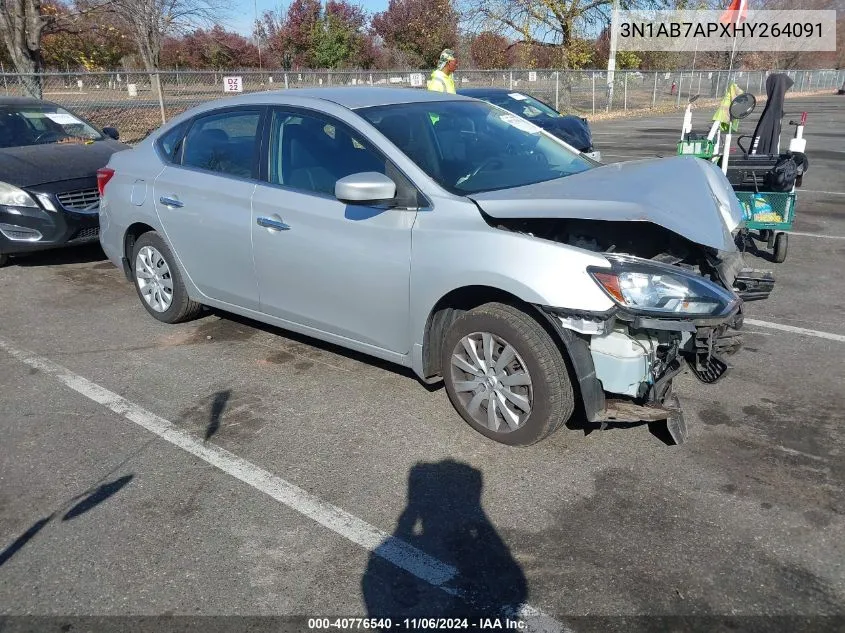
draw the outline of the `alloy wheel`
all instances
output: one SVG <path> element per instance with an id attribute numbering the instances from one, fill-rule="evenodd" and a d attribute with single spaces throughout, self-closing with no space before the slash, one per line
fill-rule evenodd
<path id="1" fill-rule="evenodd" d="M 453 350 L 451 358 L 453 369 L 453 388 L 462 404 L 477 423 L 495 432 L 508 433 L 517 430 L 530 415 L 533 402 L 533 392 L 531 379 L 527 366 L 514 347 L 500 337 L 488 332 L 476 332 L 463 337 Z"/>
<path id="2" fill-rule="evenodd" d="M 135 265 L 135 276 L 141 296 L 152 309 L 157 312 L 164 312 L 172 305 L 173 297 L 173 281 L 170 269 L 165 259 L 157 249 L 151 246 L 144 246 L 137 254 Z"/>

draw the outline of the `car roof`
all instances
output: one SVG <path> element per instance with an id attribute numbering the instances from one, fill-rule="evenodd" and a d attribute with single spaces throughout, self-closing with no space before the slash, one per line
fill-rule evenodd
<path id="1" fill-rule="evenodd" d="M 56 104 L 48 101 L 40 100 L 30 97 L 22 97 L 0 96 L 0 106 L 4 106 L 15 105 L 19 106 L 28 105 L 44 105 L 55 106 Z"/>
<path id="2" fill-rule="evenodd" d="M 467 98 L 459 95 L 412 88 L 368 87 L 347 87 L 300 88 L 250 93 L 231 98 L 231 104 L 244 103 L 265 102 L 276 97 L 288 97 L 318 101 L 328 101 L 349 109 L 354 109 L 385 105 L 456 100 L 467 100 Z"/>

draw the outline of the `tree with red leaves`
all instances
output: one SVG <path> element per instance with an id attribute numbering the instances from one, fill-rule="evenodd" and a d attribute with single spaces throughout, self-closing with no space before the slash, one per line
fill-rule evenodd
<path id="1" fill-rule="evenodd" d="M 512 62 L 511 47 L 511 42 L 504 36 L 488 31 L 484 31 L 472 39 L 470 46 L 470 54 L 473 62 L 478 69 L 497 69 L 509 67 Z"/>
<path id="2" fill-rule="evenodd" d="M 375 33 L 382 38 L 386 46 L 404 54 L 406 64 L 415 67 L 435 67 L 442 49 L 456 47 L 458 40 L 458 15 L 454 9 L 451 0 L 390 0 L 387 10 L 374 16 L 372 22 L 372 27 Z"/>

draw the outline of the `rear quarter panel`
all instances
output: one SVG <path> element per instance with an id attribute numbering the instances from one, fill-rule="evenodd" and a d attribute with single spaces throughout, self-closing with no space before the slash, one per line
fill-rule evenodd
<path id="1" fill-rule="evenodd" d="M 152 197 L 152 186 L 156 177 L 165 167 L 150 143 L 144 143 L 135 148 L 116 153 L 110 159 L 107 166 L 116 172 L 106 186 L 100 206 L 100 243 L 109 260 L 117 266 L 122 267 L 121 259 L 124 255 L 125 234 L 128 228 L 136 223 L 144 223 L 161 232 L 160 225 Z"/>

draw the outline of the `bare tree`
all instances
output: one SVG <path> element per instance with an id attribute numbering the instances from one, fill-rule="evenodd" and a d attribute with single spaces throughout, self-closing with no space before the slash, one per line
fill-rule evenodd
<path id="1" fill-rule="evenodd" d="M 612 0 L 457 0 L 459 7 L 471 30 L 476 32 L 491 31 L 508 36 L 516 34 L 525 45 L 556 45 L 566 52 L 582 36 L 592 32 L 594 36 L 609 23 Z M 669 0 L 623 0 L 622 9 L 632 9 L 645 7 L 662 8 L 668 5 Z M 573 65 L 567 55 L 561 55 L 559 63 L 565 67 Z"/>
<path id="2" fill-rule="evenodd" d="M 51 11 L 43 11 L 41 0 L 0 0 L 0 34 L 16 71 L 21 74 L 27 92 L 37 98 L 42 98 L 42 86 L 37 74 L 42 70 L 43 64 L 41 48 L 41 38 L 44 31 L 55 19 L 55 13 Z"/>
<path id="3" fill-rule="evenodd" d="M 225 12 L 223 0 L 112 0 L 112 10 L 129 25 L 137 46 L 140 57 L 147 71 L 153 73 L 159 69 L 161 49 L 165 36 L 185 33 L 215 23 Z"/>
<path id="4" fill-rule="evenodd" d="M 57 2 L 42 2 L 42 0 L 0 0 L 0 40 L 4 44 L 15 69 L 20 75 L 25 88 L 30 95 L 39 99 L 43 96 L 41 78 L 39 74 L 43 69 L 42 36 L 48 33 L 73 33 L 84 27 L 80 23 L 80 19 L 86 15 L 103 9 L 112 0 L 80 0 L 72 9 Z"/>

